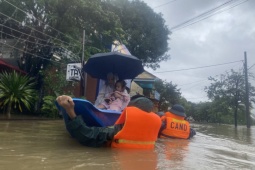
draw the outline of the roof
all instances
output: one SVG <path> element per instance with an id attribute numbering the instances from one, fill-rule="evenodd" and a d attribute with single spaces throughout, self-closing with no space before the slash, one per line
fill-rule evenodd
<path id="1" fill-rule="evenodd" d="M 151 73 L 149 73 L 149 72 L 145 70 L 143 73 L 139 74 L 136 78 L 146 78 L 159 79 L 159 78 Z"/>
<path id="2" fill-rule="evenodd" d="M 14 70 L 19 72 L 23 74 L 26 74 L 26 72 L 22 70 L 17 67 L 10 64 L 6 62 L 2 59 L 0 59 L 0 64 L 1 68 L 0 66 L 0 72 L 5 71 L 10 71 Z"/>

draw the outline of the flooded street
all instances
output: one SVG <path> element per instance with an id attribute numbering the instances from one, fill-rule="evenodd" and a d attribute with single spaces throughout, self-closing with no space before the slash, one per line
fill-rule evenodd
<path id="1" fill-rule="evenodd" d="M 40 121 L 31 120 L 27 121 L 0 121 L 0 170 L 15 170 L 13 169 L 25 170 L 29 169 L 33 170 L 54 169 L 69 170 L 84 169 L 88 170 L 97 169 L 103 169 L 108 170 L 117 169 L 147 169 L 157 169 L 161 170 L 170 169 L 255 169 L 255 128 L 248 129 L 244 126 L 240 126 L 236 129 L 231 125 L 214 125 L 192 124 L 192 127 L 197 131 L 197 135 L 192 140 L 179 140 L 175 139 L 162 140 L 158 140 L 155 150 L 125 150 L 106 148 L 91 148 L 80 145 L 78 142 L 71 138 L 65 129 L 63 120 L 47 121 Z"/>

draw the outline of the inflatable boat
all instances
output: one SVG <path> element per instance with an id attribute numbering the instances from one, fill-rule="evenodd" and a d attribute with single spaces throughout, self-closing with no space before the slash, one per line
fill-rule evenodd
<path id="1" fill-rule="evenodd" d="M 83 99 L 77 98 L 73 98 L 73 102 L 75 103 L 75 112 L 77 115 L 81 115 L 83 119 L 87 126 L 92 126 L 103 127 L 110 126 L 114 125 L 114 124 L 119 117 L 121 113 L 121 112 L 110 110 L 105 110 L 96 108 L 90 101 Z M 63 117 L 66 123 L 69 118 L 68 115 L 65 110 L 65 109 L 60 106 L 56 103 L 57 106 L 60 113 Z"/>

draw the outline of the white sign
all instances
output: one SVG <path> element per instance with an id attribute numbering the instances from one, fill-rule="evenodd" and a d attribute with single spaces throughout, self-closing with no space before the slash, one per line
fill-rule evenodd
<path id="1" fill-rule="evenodd" d="M 66 80 L 69 81 L 80 81 L 81 79 L 81 70 L 82 72 L 81 67 L 81 63 L 72 63 L 67 65 Z"/>

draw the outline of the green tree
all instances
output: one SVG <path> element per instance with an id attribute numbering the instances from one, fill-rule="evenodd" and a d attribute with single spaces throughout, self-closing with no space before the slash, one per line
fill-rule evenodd
<path id="1" fill-rule="evenodd" d="M 34 89 L 35 83 L 34 79 L 27 76 L 23 76 L 18 74 L 19 73 L 14 72 L 10 73 L 4 72 L 0 74 L 0 107 L 5 109 L 7 114 L 8 118 L 10 118 L 12 110 L 12 108 L 17 109 L 21 112 L 23 111 L 23 107 L 28 108 L 26 109 L 30 110 L 36 99 L 36 90 Z"/>
<path id="2" fill-rule="evenodd" d="M 179 103 L 181 96 L 180 90 L 178 88 L 177 90 L 177 85 L 172 84 L 172 82 L 168 82 L 160 80 L 157 80 L 155 83 L 155 90 L 159 92 L 160 96 L 159 105 L 159 110 L 162 111 L 167 111 L 169 107 L 175 104 Z"/>
<path id="3" fill-rule="evenodd" d="M 159 68 L 159 62 L 167 60 L 170 56 L 167 53 L 169 49 L 168 46 L 168 41 L 170 32 L 166 25 L 165 26 L 165 21 L 160 13 L 159 14 L 154 12 L 153 9 L 143 2 L 139 0 L 131 0 L 133 1 L 125 0 L 108 0 L 114 6 L 107 8 L 119 16 L 122 27 L 125 33 L 124 38 L 127 47 L 133 55 L 137 56 L 138 58 L 142 60 L 143 64 L 154 69 Z"/>
<path id="4" fill-rule="evenodd" d="M 181 97 L 179 101 L 179 105 L 180 104 L 185 108 L 185 112 L 187 117 L 190 116 L 192 116 L 194 119 L 194 116 L 197 112 L 196 108 L 197 104 L 191 102 L 186 100 L 184 97 Z"/>
<path id="5" fill-rule="evenodd" d="M 44 96 L 43 100 L 43 104 L 41 109 L 42 115 L 43 116 L 53 118 L 59 117 L 58 112 L 58 110 L 55 104 L 56 98 L 55 96 Z"/>
<path id="6" fill-rule="evenodd" d="M 208 97 L 212 100 L 213 106 L 212 104 L 213 109 L 215 122 L 219 122 L 224 120 L 225 123 L 225 119 L 229 118 L 230 114 L 234 116 L 233 120 L 238 120 L 244 122 L 245 117 L 244 119 L 245 114 L 243 113 L 239 115 L 238 114 L 238 108 L 240 112 L 242 108 L 240 105 L 245 103 L 245 83 L 244 76 L 242 72 L 238 72 L 233 70 L 230 71 L 232 72 L 226 72 L 226 74 L 223 74 L 218 77 L 220 78 L 215 78 L 209 77 L 209 78 L 212 82 L 210 86 L 205 87 Z M 255 88 L 249 84 L 249 90 L 250 88 L 249 94 L 251 103 L 255 103 L 254 97 L 255 95 Z M 236 126 L 237 122 L 235 122 Z"/>
<path id="7" fill-rule="evenodd" d="M 94 53 L 107 51 L 114 40 L 119 40 L 125 43 L 133 55 L 137 56 L 145 65 L 155 69 L 159 67 L 158 63 L 169 58 L 166 53 L 168 50 L 168 37 L 170 33 L 161 14 L 155 13 L 148 5 L 141 1 L 137 0 L 132 1 L 126 0 L 109 0 L 105 1 L 97 0 L 76 0 L 72 1 L 66 0 L 52 1 L 46 0 L 22 0 L 21 1 L 11 0 L 7 1 L 0 1 L 0 8 L 2 13 L 6 14 L 6 16 L 0 15 L 0 23 L 4 25 L 2 28 L 10 27 L 16 30 L 4 29 L 6 31 L 24 42 L 24 58 L 26 62 L 25 70 L 37 74 L 42 64 L 47 65 L 42 58 L 51 59 L 54 48 L 64 48 L 76 54 L 71 56 L 72 60 L 80 60 L 81 54 L 82 31 L 86 29 L 86 57 Z M 35 55 L 38 60 L 29 62 Z"/>

